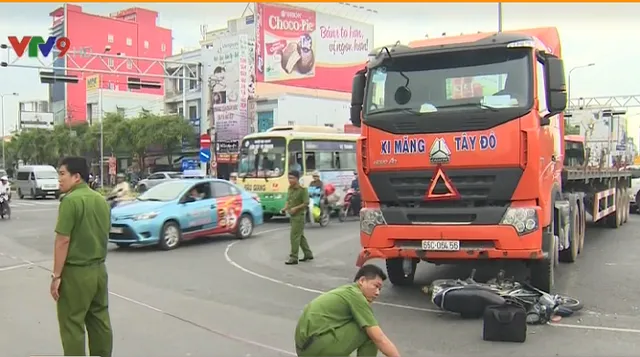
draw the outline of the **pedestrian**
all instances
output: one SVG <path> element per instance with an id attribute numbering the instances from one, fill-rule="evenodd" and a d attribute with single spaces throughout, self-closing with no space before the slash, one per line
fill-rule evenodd
<path id="1" fill-rule="evenodd" d="M 306 210 L 309 204 L 309 196 L 307 188 L 300 185 L 299 181 L 300 173 L 297 171 L 290 171 L 288 178 L 290 185 L 288 191 L 287 200 L 281 213 L 289 212 L 291 226 L 290 235 L 290 243 L 291 249 L 289 258 L 284 264 L 291 265 L 298 264 L 299 259 L 299 250 L 302 249 L 304 255 L 300 262 L 309 261 L 314 259 L 313 254 L 310 248 L 304 233 Z"/>
<path id="2" fill-rule="evenodd" d="M 105 199 L 101 194 L 89 188 L 87 184 L 89 172 L 86 160 L 81 157 L 67 157 L 62 160 L 59 169 L 59 188 L 65 195 L 59 204 L 57 223 L 55 229 L 54 264 L 50 292 L 56 302 L 61 341 L 65 356 L 85 356 L 85 329 L 88 336 L 90 356 L 111 357 L 112 352 L 113 337 L 108 308 L 108 278 L 105 263 L 110 222 L 110 208 Z"/>
<path id="3" fill-rule="evenodd" d="M 383 283 L 387 278 L 382 269 L 374 265 L 365 265 L 358 270 L 353 283 L 342 286 L 318 296 L 305 307 L 295 330 L 295 340 L 296 352 L 298 356 L 349 356 L 356 350 L 358 356 L 376 356 L 378 351 L 389 357 L 400 357 L 399 351 L 384 333 L 380 327 L 371 307 L 371 303 L 378 297 Z"/>

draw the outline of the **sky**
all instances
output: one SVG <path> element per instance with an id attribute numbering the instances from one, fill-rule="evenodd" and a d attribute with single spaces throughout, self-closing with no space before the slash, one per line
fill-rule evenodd
<path id="1" fill-rule="evenodd" d="M 533 27 L 556 26 L 561 36 L 566 72 L 577 66 L 595 62 L 595 66 L 575 70 L 571 77 L 571 97 L 597 97 L 640 94 L 640 67 L 637 63 L 640 53 L 637 36 L 640 31 L 640 22 L 636 19 L 640 10 L 640 3 L 504 3 L 502 7 L 504 30 Z M 359 3 L 367 9 L 377 10 L 377 14 L 338 4 L 306 3 L 302 5 L 323 12 L 368 22 L 374 24 L 374 45 L 378 46 L 394 43 L 399 40 L 405 43 L 428 35 L 431 37 L 464 33 L 486 32 L 498 30 L 498 3 Z M 181 48 L 196 48 L 200 37 L 200 25 L 206 24 L 210 30 L 225 27 L 228 19 L 240 17 L 247 3 L 186 4 L 150 3 L 80 3 L 84 11 L 104 15 L 134 6 L 145 7 L 159 12 L 158 25 L 173 29 L 174 53 Z M 48 13 L 59 5 L 54 3 L 1 3 L 0 8 L 0 43 L 5 43 L 8 35 L 47 34 L 51 23 Z M 47 87 L 39 83 L 36 69 L 0 68 L 0 94 L 16 92 L 20 94 L 19 98 L 5 96 L 5 127 L 8 132 L 15 127 L 18 100 L 47 100 Z M 629 132 L 638 141 L 640 114 L 631 114 Z M 0 61 L 6 60 L 6 54 L 0 51 Z"/>

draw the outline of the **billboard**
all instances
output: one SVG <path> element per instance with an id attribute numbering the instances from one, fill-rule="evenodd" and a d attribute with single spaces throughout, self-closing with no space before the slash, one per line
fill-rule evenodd
<path id="1" fill-rule="evenodd" d="M 54 117 L 53 113 L 49 112 L 32 112 L 20 111 L 19 114 L 19 122 L 18 122 L 20 130 L 29 129 L 36 129 L 36 128 L 52 130 L 54 125 Z"/>
<path id="2" fill-rule="evenodd" d="M 228 148 L 236 148 L 235 151 L 220 152 L 216 161 L 223 163 L 232 161 L 233 154 L 237 152 L 240 140 L 250 132 L 254 122 L 255 112 L 250 105 L 255 96 L 254 37 L 246 32 L 237 34 L 230 34 L 218 37 L 209 48 L 203 48 L 203 61 L 205 65 L 205 77 L 207 81 L 209 93 L 209 127 L 215 127 L 215 138 L 219 147 Z"/>
<path id="3" fill-rule="evenodd" d="M 373 46 L 373 25 L 367 24 L 310 10 L 279 5 L 257 3 L 256 8 L 256 73 L 257 81 L 300 87 L 347 92 L 351 91 L 353 75 L 364 65 Z"/>

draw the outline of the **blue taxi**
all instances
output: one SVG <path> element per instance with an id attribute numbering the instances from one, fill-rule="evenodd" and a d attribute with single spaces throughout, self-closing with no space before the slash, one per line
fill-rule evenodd
<path id="1" fill-rule="evenodd" d="M 151 188 L 133 201 L 122 203 L 112 209 L 109 241 L 120 247 L 127 247 L 131 245 L 156 245 L 165 250 L 175 249 L 183 241 L 199 237 L 226 234 L 231 234 L 240 239 L 251 237 L 255 226 L 263 224 L 263 212 L 259 197 L 225 180 L 206 178 L 208 179 L 189 179 L 168 181 Z"/>

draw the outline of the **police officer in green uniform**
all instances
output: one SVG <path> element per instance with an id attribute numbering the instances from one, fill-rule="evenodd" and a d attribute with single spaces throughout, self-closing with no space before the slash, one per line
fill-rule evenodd
<path id="1" fill-rule="evenodd" d="M 291 229 L 290 234 L 290 241 L 291 249 L 289 258 L 284 264 L 291 265 L 298 264 L 299 259 L 299 250 L 302 249 L 304 256 L 300 261 L 311 261 L 314 257 L 304 234 L 305 220 L 305 215 L 309 200 L 308 190 L 304 187 L 300 185 L 299 181 L 300 173 L 297 171 L 290 171 L 288 177 L 290 186 L 288 190 L 287 202 L 281 213 L 288 212 L 290 216 Z"/>
<path id="2" fill-rule="evenodd" d="M 358 356 L 376 356 L 379 349 L 387 357 L 399 357 L 400 355 L 394 344 L 388 339 L 379 326 L 371 308 L 371 304 L 378 296 L 386 275 L 380 268 L 374 265 L 365 265 L 357 272 L 353 284 L 344 285 L 328 292 L 324 293 L 313 300 L 306 306 L 298 322 L 295 332 L 295 343 L 297 356 L 349 356 L 356 350 Z"/>
<path id="3" fill-rule="evenodd" d="M 59 168 L 59 179 L 60 189 L 65 195 L 60 203 L 57 223 L 55 229 L 54 265 L 50 290 L 52 296 L 57 303 L 57 312 L 61 339 L 65 356 L 85 356 L 85 327 L 91 356 L 110 357 L 112 353 L 113 337 L 108 308 L 108 278 L 105 263 L 110 225 L 110 208 L 105 199 L 98 192 L 91 190 L 87 184 L 89 172 L 86 160 L 81 157 L 68 157 L 63 159 Z"/>

